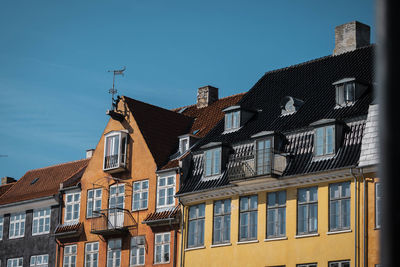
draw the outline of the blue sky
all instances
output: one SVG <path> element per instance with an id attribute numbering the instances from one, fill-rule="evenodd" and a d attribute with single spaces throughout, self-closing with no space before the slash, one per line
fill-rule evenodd
<path id="1" fill-rule="evenodd" d="M 178 1 L 156 0 L 78 1 L 29 0 L 25 1 L 1 1 L 0 9 L 0 177 L 9 176 L 19 179 L 27 170 L 84 158 L 86 149 L 95 148 L 108 119 L 104 112 L 110 107 L 111 98 L 107 91 L 112 87 L 112 74 L 106 71 L 127 66 L 124 77 L 118 76 L 116 86 L 120 94 L 169 109 L 195 103 L 197 88 L 209 84 L 219 88 L 220 97 L 248 91 L 265 72 L 331 54 L 334 48 L 334 29 L 337 25 L 356 20 L 371 26 L 371 41 L 375 43 L 375 2 L 371 0 L 349 0 L 331 1 L 311 0 L 295 1 L 251 0 L 247 1 L 227 0 Z"/>

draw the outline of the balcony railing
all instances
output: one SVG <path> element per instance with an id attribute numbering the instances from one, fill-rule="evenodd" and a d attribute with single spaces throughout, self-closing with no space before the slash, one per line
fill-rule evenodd
<path id="1" fill-rule="evenodd" d="M 122 155 L 116 154 L 115 155 L 111 155 L 107 156 L 104 157 L 104 171 L 113 172 L 113 171 L 124 170 L 126 166 L 125 165 L 125 160 L 124 162 L 125 156 L 126 155 Z"/>
<path id="2" fill-rule="evenodd" d="M 120 208 L 111 208 L 109 209 L 102 210 L 94 212 L 100 215 L 99 217 L 96 217 L 91 220 L 91 233 L 100 235 L 105 236 L 117 235 L 126 233 L 131 229 L 137 227 L 137 223 L 133 217 L 129 210 L 124 209 Z"/>
<path id="3" fill-rule="evenodd" d="M 244 154 L 233 154 L 230 156 L 227 168 L 227 175 L 230 180 L 239 180 L 253 177 L 262 176 L 278 176 L 282 174 L 286 166 L 286 158 L 282 155 L 277 153 L 270 149 L 260 149 L 258 150 L 252 150 L 251 152 Z"/>

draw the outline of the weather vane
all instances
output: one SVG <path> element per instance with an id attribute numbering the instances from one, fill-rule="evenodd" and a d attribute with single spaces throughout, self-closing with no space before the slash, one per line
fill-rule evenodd
<path id="1" fill-rule="evenodd" d="M 118 70 L 110 70 L 107 72 L 113 72 L 113 84 L 111 89 L 109 89 L 109 93 L 112 94 L 112 103 L 111 108 L 112 110 L 116 109 L 116 105 L 117 105 L 116 99 L 114 99 L 114 95 L 117 93 L 117 89 L 115 87 L 115 77 L 116 75 L 120 75 L 124 76 L 124 73 L 123 73 L 126 69 L 125 65 L 122 69 Z M 117 100 L 119 100 L 119 96 L 118 95 Z"/>

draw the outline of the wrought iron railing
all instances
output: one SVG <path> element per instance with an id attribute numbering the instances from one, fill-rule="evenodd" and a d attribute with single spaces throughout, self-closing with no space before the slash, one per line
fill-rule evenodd
<path id="1" fill-rule="evenodd" d="M 105 170 L 110 169 L 121 167 L 119 165 L 119 155 L 117 154 L 113 155 L 105 156 L 104 159 L 104 168 Z"/>
<path id="2" fill-rule="evenodd" d="M 99 216 L 92 219 L 91 222 L 91 232 L 93 233 L 100 234 L 104 235 L 117 232 L 118 231 L 124 231 L 128 230 L 137 226 L 137 223 L 133 217 L 129 210 L 120 208 L 112 208 L 93 212 L 98 214 Z"/>

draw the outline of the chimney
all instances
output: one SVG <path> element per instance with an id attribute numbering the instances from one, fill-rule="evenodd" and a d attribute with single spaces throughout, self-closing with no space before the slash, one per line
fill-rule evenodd
<path id="1" fill-rule="evenodd" d="M 370 27 L 364 24 L 357 21 L 353 21 L 342 25 L 337 26 L 335 29 L 335 48 L 332 55 L 336 55 L 355 50 L 356 49 L 370 44 Z"/>
<path id="2" fill-rule="evenodd" d="M 16 182 L 16 180 L 14 178 L 5 176 L 6 177 L 2 177 L 1 180 L 0 185 L 10 184 L 11 183 Z"/>
<path id="3" fill-rule="evenodd" d="M 91 158 L 93 156 L 95 149 L 90 149 L 86 150 L 86 159 Z"/>
<path id="4" fill-rule="evenodd" d="M 197 108 L 201 108 L 206 107 L 218 100 L 218 88 L 208 85 L 207 86 L 201 87 L 198 89 L 197 98 Z"/>

